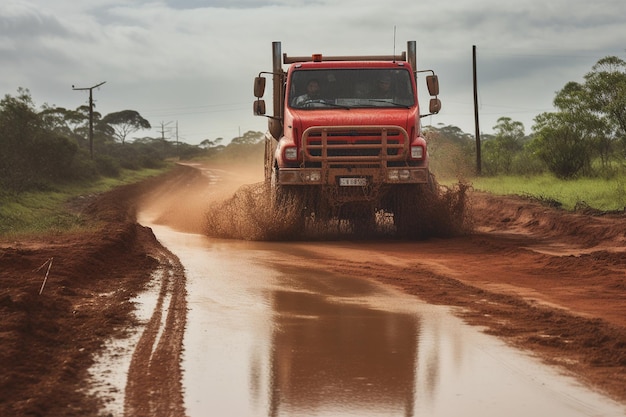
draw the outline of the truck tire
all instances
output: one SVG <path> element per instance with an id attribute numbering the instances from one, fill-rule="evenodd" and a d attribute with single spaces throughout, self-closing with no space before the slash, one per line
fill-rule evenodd
<path id="1" fill-rule="evenodd" d="M 345 217 L 349 220 L 352 227 L 352 233 L 358 237 L 364 237 L 371 236 L 375 233 L 377 226 L 374 206 L 370 204 L 358 204 L 344 207 L 348 212 Z"/>
<path id="2" fill-rule="evenodd" d="M 420 222 L 419 218 L 420 214 L 420 197 L 423 188 L 418 185 L 407 185 L 405 186 L 399 186 L 390 191 L 391 209 L 393 213 L 393 219 L 396 230 L 396 236 L 400 238 L 407 238 L 412 239 L 417 238 L 420 234 Z"/>

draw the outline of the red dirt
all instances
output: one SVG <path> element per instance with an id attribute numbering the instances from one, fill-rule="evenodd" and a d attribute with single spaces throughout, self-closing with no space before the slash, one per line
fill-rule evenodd
<path id="1" fill-rule="evenodd" d="M 150 331 L 146 331 L 135 352 L 126 390 L 125 415 L 184 415 L 180 382 L 180 351 L 185 318 L 184 277 L 179 261 L 156 241 L 150 230 L 136 223 L 136 204 L 146 204 L 175 189 L 184 194 L 187 187 L 207 186 L 207 178 L 191 167 L 179 167 L 167 175 L 136 185 L 126 186 L 100 196 L 81 208 L 84 215 L 100 226 L 97 231 L 0 242 L 0 415 L 23 416 L 98 416 L 103 402 L 86 391 L 87 370 L 107 339 L 136 327 L 131 298 L 145 287 L 154 271 L 165 271 L 161 291 L 172 293 L 170 323 L 166 346 L 153 346 Z M 383 261 L 367 263 L 329 258 L 315 264 L 395 285 L 430 302 L 461 307 L 458 311 L 469 322 L 486 326 L 487 331 L 532 352 L 570 372 L 619 401 L 626 401 L 626 214 L 568 213 L 526 199 L 471 193 L 471 206 L 475 231 L 465 236 L 412 243 L 405 262 L 390 266 Z M 380 249 L 381 256 L 403 257 L 397 250 L 408 246 L 387 241 L 363 243 Z M 204 205 L 178 204 L 194 210 L 178 228 L 193 230 L 201 219 Z M 40 269 L 51 258 L 53 263 L 45 286 L 39 295 L 48 265 Z"/>

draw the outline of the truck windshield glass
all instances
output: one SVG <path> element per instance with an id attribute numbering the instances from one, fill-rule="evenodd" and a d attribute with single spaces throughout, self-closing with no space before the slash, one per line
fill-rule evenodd
<path id="1" fill-rule="evenodd" d="M 293 73 L 287 99 L 292 108 L 313 109 L 337 107 L 350 108 L 381 107 L 409 107 L 414 105 L 414 94 L 411 79 L 411 74 L 408 70 L 392 68 L 384 69 L 359 69 L 297 70 Z"/>

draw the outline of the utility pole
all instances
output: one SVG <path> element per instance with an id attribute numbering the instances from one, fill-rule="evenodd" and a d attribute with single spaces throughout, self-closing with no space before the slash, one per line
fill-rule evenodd
<path id="1" fill-rule="evenodd" d="M 168 125 L 173 122 L 170 122 L 172 121 L 166 123 L 162 121 L 160 124 L 161 125 L 161 129 L 160 131 L 161 135 L 161 139 L 164 141 L 165 141 L 165 137 L 166 129 L 167 125 Z"/>
<path id="2" fill-rule="evenodd" d="M 85 88 L 77 88 L 72 85 L 72 90 L 89 90 L 89 138 L 90 158 L 93 159 L 93 110 L 94 106 L 93 101 L 93 89 L 97 88 L 106 83 L 106 81 L 98 84 L 94 86 Z"/>
<path id="3" fill-rule="evenodd" d="M 477 46 L 473 45 L 473 78 L 474 100 L 474 107 L 475 129 L 476 151 L 476 171 L 477 175 L 481 175 L 482 171 L 481 166 L 482 166 L 481 159 L 481 144 L 479 124 L 478 101 L 477 79 L 476 60 L 476 47 Z"/>
<path id="4" fill-rule="evenodd" d="M 180 160 L 179 142 L 179 136 L 178 123 L 178 119 L 176 122 L 176 150 L 177 156 Z"/>
<path id="5" fill-rule="evenodd" d="M 167 142 L 165 138 L 166 126 L 173 122 L 170 122 L 172 121 L 166 123 L 162 121 L 160 124 L 161 124 L 161 128 L 160 133 L 161 131 L 161 137 L 163 145 L 163 149 L 164 155 L 166 154 L 167 150 Z"/>

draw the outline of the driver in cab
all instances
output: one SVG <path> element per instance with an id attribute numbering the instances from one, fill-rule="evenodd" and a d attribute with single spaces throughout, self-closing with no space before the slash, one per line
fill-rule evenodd
<path id="1" fill-rule="evenodd" d="M 320 100 L 320 88 L 319 81 L 315 79 L 312 79 L 308 81 L 306 89 L 306 93 L 302 95 L 297 97 L 294 104 L 297 106 L 303 104 L 308 101 L 313 100 Z"/>

